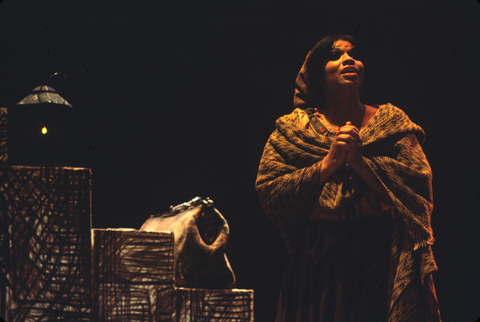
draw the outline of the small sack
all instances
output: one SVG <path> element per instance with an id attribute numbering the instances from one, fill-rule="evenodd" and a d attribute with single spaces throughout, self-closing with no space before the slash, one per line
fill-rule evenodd
<path id="1" fill-rule="evenodd" d="M 169 212 L 159 215 L 154 215 L 143 224 L 140 230 L 151 231 L 169 231 L 174 233 L 175 280 L 178 287 L 217 289 L 226 289 L 235 287 L 235 276 L 225 253 L 229 234 L 229 226 L 225 219 L 218 210 L 213 207 L 213 201 L 209 199 L 204 199 L 197 197 L 186 203 L 171 208 Z"/>

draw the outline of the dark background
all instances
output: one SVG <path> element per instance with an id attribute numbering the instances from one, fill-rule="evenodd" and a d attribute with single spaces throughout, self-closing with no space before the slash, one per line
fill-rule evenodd
<path id="1" fill-rule="evenodd" d="M 230 224 L 231 236 L 227 253 L 237 277 L 237 288 L 254 288 L 256 321 L 273 321 L 282 273 L 287 253 L 278 231 L 263 214 L 254 186 L 259 157 L 278 116 L 291 112 L 295 77 L 308 51 L 319 38 L 332 32 L 358 35 L 368 48 L 362 101 L 368 104 L 391 102 L 401 108 L 427 132 L 425 151 L 433 169 L 435 204 L 433 226 L 437 240 L 434 249 L 439 270 L 434 277 L 444 321 L 474 321 L 480 317 L 479 217 L 478 120 L 480 104 L 480 4 L 474 0 L 436 1 L 270 1 L 116 1 L 4 0 L 0 5 L 0 107 L 12 107 L 55 72 L 64 72 L 69 80 L 54 87 L 74 106 L 76 138 L 72 141 L 77 150 L 72 165 L 91 167 L 93 172 L 93 228 L 140 227 L 150 214 L 166 211 L 169 206 L 189 200 L 197 195 L 211 198 Z"/>

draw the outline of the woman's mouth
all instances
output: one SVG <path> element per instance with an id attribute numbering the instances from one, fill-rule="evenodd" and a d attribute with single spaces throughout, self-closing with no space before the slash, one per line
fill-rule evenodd
<path id="1" fill-rule="evenodd" d="M 358 74 L 358 72 L 356 68 L 350 67 L 346 67 L 348 68 L 344 68 L 341 72 L 341 74 L 350 74 L 354 75 Z"/>

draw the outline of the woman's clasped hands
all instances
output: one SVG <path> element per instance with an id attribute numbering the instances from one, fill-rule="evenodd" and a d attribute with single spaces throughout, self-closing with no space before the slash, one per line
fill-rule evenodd
<path id="1" fill-rule="evenodd" d="M 363 165 L 363 159 L 361 151 L 363 140 L 360 133 L 359 129 L 353 125 L 349 120 L 345 125 L 339 128 L 337 135 L 335 139 L 337 146 L 346 152 L 345 159 L 345 163 L 352 167 L 355 167 Z"/>
<path id="2" fill-rule="evenodd" d="M 354 169 L 363 166 L 364 161 L 362 155 L 361 150 L 363 142 L 359 129 L 349 121 L 346 124 L 338 129 L 335 139 L 327 155 L 323 161 L 323 165 L 329 174 L 336 172 L 339 168 L 346 164 L 350 166 Z"/>

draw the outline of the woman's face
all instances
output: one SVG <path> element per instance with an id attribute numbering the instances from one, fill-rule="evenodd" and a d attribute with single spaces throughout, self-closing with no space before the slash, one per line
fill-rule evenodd
<path id="1" fill-rule="evenodd" d="M 341 86 L 352 86 L 359 88 L 363 82 L 364 72 L 364 66 L 362 62 L 354 59 L 358 56 L 355 48 L 350 42 L 343 40 L 337 40 L 334 44 L 328 57 L 328 61 L 325 66 L 325 71 L 323 79 L 324 86 L 328 89 L 337 88 Z"/>

